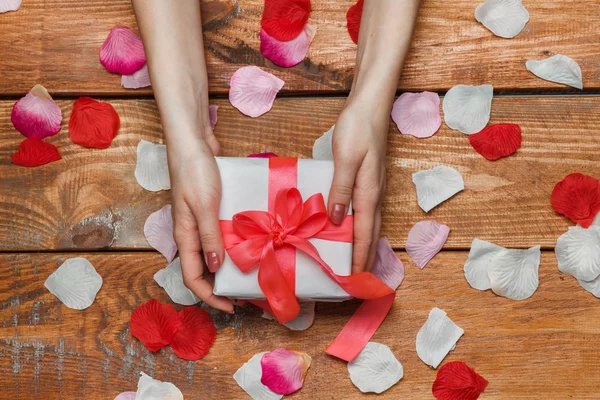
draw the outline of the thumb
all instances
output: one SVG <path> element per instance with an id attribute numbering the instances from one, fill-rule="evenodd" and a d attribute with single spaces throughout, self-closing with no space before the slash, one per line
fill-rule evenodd
<path id="1" fill-rule="evenodd" d="M 339 225 L 342 223 L 348 211 L 354 188 L 354 186 L 357 170 L 353 165 L 345 160 L 339 160 L 334 158 L 334 175 L 328 199 L 328 211 L 330 219 L 334 224 Z"/>

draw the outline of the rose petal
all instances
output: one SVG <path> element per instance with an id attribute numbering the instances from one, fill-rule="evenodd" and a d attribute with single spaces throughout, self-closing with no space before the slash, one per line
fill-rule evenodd
<path id="1" fill-rule="evenodd" d="M 419 138 L 425 138 L 433 136 L 439 129 L 442 123 L 440 115 L 440 99 L 438 93 L 426 92 L 420 93 L 403 93 L 394 103 L 391 114 L 393 120 L 402 134 L 407 134 Z"/>
<path id="2" fill-rule="evenodd" d="M 494 260 L 497 256 L 505 250 L 503 247 L 495 245 L 495 244 L 475 238 L 472 242 L 468 258 L 464 266 L 464 273 L 467 281 L 472 288 L 483 291 L 491 288 L 490 277 L 489 279 L 488 271 Z"/>
<path id="3" fill-rule="evenodd" d="M 562 272 L 571 275 L 579 280 L 588 282 L 596 280 L 600 275 L 600 226 L 593 225 L 586 229 L 580 226 L 569 227 L 568 231 L 559 237 L 556 245 L 555 252 L 558 263 L 558 269 Z"/>
<path id="4" fill-rule="evenodd" d="M 403 375 L 403 368 L 400 362 L 396 358 L 388 346 L 379 343 L 369 342 L 355 359 L 348 363 L 347 367 L 352 382 L 362 393 L 374 393 L 381 394 L 390 388 L 402 379 Z"/>
<path id="5" fill-rule="evenodd" d="M 268 158 L 277 157 L 277 154 L 270 152 L 264 152 L 266 153 L 261 153 L 251 154 L 246 157 L 250 158 Z"/>
<path id="6" fill-rule="evenodd" d="M 574 173 L 567 176 L 554 187 L 551 197 L 552 204 L 555 211 L 566 216 L 575 222 L 586 228 L 590 226 L 595 217 L 600 211 L 600 182 L 596 179 L 592 177 L 578 173 Z"/>
<path id="7" fill-rule="evenodd" d="M 488 124 L 490 117 L 490 113 L 493 96 L 493 85 L 472 86 L 464 85 L 456 85 L 448 91 L 443 101 L 444 120 L 448 127 L 466 134 L 472 134 L 480 131 Z"/>
<path id="8" fill-rule="evenodd" d="M 488 381 L 477 373 L 465 363 L 460 361 L 455 361 L 444 364 L 439 370 L 432 387 L 432 393 L 437 400 L 476 400 L 488 385 Z"/>
<path id="9" fill-rule="evenodd" d="M 122 75 L 121 80 L 121 84 L 124 88 L 133 89 L 137 89 L 146 87 L 151 86 L 149 72 L 147 64 L 144 64 L 144 66 L 138 70 L 130 74 Z"/>
<path id="10" fill-rule="evenodd" d="M 267 387 L 261 383 L 262 373 L 261 360 L 264 355 L 268 353 L 263 352 L 255 355 L 247 362 L 239 368 L 233 376 L 238 385 L 253 399 L 268 400 L 280 400 L 283 396 L 272 391 Z"/>
<path id="11" fill-rule="evenodd" d="M 152 378 L 141 371 L 141 376 L 138 382 L 138 386 L 135 400 L 183 400 L 184 398 L 182 393 L 176 386 L 169 382 L 164 382 Z"/>
<path id="12" fill-rule="evenodd" d="M 137 181 L 145 190 L 154 191 L 169 190 L 171 187 L 168 168 L 166 146 L 162 144 L 154 144 L 145 140 L 141 140 L 137 147 L 137 155 L 135 175 Z"/>
<path id="13" fill-rule="evenodd" d="M 512 38 L 518 35 L 529 21 L 529 14 L 527 10 L 523 5 L 522 0 L 488 0 L 476 7 L 475 14 L 475 19 L 496 35 L 503 38 Z"/>
<path id="14" fill-rule="evenodd" d="M 279 91 L 284 85 L 284 81 L 271 74 L 266 72 L 255 66 L 248 66 L 238 69 L 232 76 L 230 82 L 229 100 L 232 105 L 245 115 L 252 117 L 258 117 L 268 112 L 272 107 L 276 96 Z"/>
<path id="15" fill-rule="evenodd" d="M 109 72 L 125 75 L 132 74 L 142 68 L 146 62 L 146 58 L 142 41 L 137 35 L 126 26 L 116 25 L 111 30 L 100 49 L 99 55 L 100 61 Z"/>
<path id="16" fill-rule="evenodd" d="M 83 310 L 91 306 L 95 298 L 103 283 L 102 277 L 98 274 L 93 266 L 87 259 L 78 257 L 68 259 L 55 271 L 45 281 L 44 286 L 66 306 L 69 308 L 77 310 Z"/>
<path id="17" fill-rule="evenodd" d="M 379 239 L 376 252 L 376 258 L 372 268 L 371 273 L 384 282 L 386 285 L 395 290 L 399 287 L 404 278 L 404 266 L 391 247 L 386 236 Z"/>
<path id="18" fill-rule="evenodd" d="M 488 270 L 491 288 L 494 293 L 500 296 L 515 300 L 523 300 L 532 296 L 539 286 L 538 270 L 541 256 L 540 245 L 527 249 L 506 249 L 499 253 L 494 259 Z"/>
<path id="19" fill-rule="evenodd" d="M 135 400 L 136 394 L 136 392 L 122 392 L 124 393 L 120 393 L 114 400 Z"/>
<path id="20" fill-rule="evenodd" d="M 352 40 L 356 45 L 358 42 L 360 26 L 360 20 L 361 22 L 364 0 L 358 0 L 356 4 L 352 5 L 348 10 L 346 16 L 347 26 L 348 32 Z"/>
<path id="21" fill-rule="evenodd" d="M 280 41 L 271 36 L 262 29 L 260 32 L 260 50 L 262 55 L 280 67 L 289 68 L 301 63 L 306 57 L 310 45 L 316 33 L 316 25 L 306 24 L 300 34 L 294 39 L 287 41 Z"/>
<path id="22" fill-rule="evenodd" d="M 515 124 L 497 124 L 486 127 L 478 133 L 469 136 L 470 143 L 475 150 L 489 160 L 495 160 L 512 154 L 517 151 L 522 141 L 521 128 Z"/>
<path id="23" fill-rule="evenodd" d="M 104 149 L 110 146 L 120 127 L 120 118 L 113 106 L 108 103 L 98 101 L 88 97 L 81 97 L 74 102 L 68 125 L 70 138 L 75 143 L 85 147 Z"/>
<path id="24" fill-rule="evenodd" d="M 177 252 L 177 246 L 173 236 L 173 226 L 172 209 L 170 204 L 167 204 L 157 211 L 151 214 L 147 219 L 144 226 L 144 234 L 150 246 L 157 250 L 170 262 L 173 260 Z"/>
<path id="25" fill-rule="evenodd" d="M 261 382 L 275 393 L 284 394 L 284 395 L 293 393 L 297 391 L 301 388 L 308 369 L 311 363 L 311 357 L 305 353 L 292 351 L 283 348 L 279 348 L 264 355 L 261 360 L 262 374 Z"/>
<path id="26" fill-rule="evenodd" d="M 434 221 L 422 221 L 415 224 L 408 233 L 408 238 L 406 244 L 406 251 L 420 269 L 423 269 L 432 258 L 441 250 L 447 239 L 450 231 L 449 227 Z"/>
<path id="27" fill-rule="evenodd" d="M 315 142 L 313 146 L 313 152 L 312 150 L 313 159 L 320 160 L 333 160 L 332 141 L 335 125 L 334 125 L 319 138 Z"/>
<path id="28" fill-rule="evenodd" d="M 11 11 L 16 11 L 20 8 L 22 1 L 23 0 L 0 0 L 0 14 L 3 13 Z"/>
<path id="29" fill-rule="evenodd" d="M 261 26 L 264 31 L 276 39 L 282 41 L 289 41 L 297 37 L 302 31 L 308 19 L 311 9 L 311 5 L 310 0 L 265 0 L 263 13 L 261 21 Z"/>
<path id="30" fill-rule="evenodd" d="M 209 105 L 209 118 L 211 126 L 211 127 L 214 131 L 215 126 L 216 128 L 217 120 L 218 120 L 217 117 L 218 106 L 216 105 Z"/>
<path id="31" fill-rule="evenodd" d="M 154 279 L 166 292 L 172 301 L 175 303 L 187 306 L 196 304 L 200 301 L 191 290 L 186 287 L 183 281 L 183 278 L 179 256 L 165 267 L 154 274 Z"/>
<path id="32" fill-rule="evenodd" d="M 595 280 L 589 281 L 577 280 L 580 285 L 587 291 L 594 295 L 595 297 L 600 298 L 600 274 Z"/>
<path id="33" fill-rule="evenodd" d="M 558 54 L 541 61 L 533 60 L 526 61 L 526 69 L 538 77 L 544 80 L 566 85 L 579 89 L 583 89 L 582 76 L 582 72 L 580 67 L 577 62 L 569 57 Z"/>
<path id="34" fill-rule="evenodd" d="M 417 172 L 412 175 L 412 180 L 416 187 L 417 197 L 419 206 L 426 212 L 428 212 L 435 207 L 450 198 L 464 189 L 464 182 L 462 177 L 458 171 L 453 168 L 446 166 L 438 166 L 431 169 Z"/>
<path id="35" fill-rule="evenodd" d="M 203 358 L 207 354 L 215 339 L 216 335 L 216 328 L 209 314 L 202 308 L 195 306 L 189 306 L 183 308 L 179 313 L 180 326 L 172 338 L 170 342 L 171 347 L 176 355 L 182 359 L 194 361 Z"/>
<path id="36" fill-rule="evenodd" d="M 464 333 L 464 331 L 448 318 L 445 312 L 437 308 L 433 308 L 430 312 L 427 320 L 423 326 L 419 331 L 416 338 L 416 350 L 419 357 L 422 361 L 433 368 L 437 368 L 442 361 Z"/>
<path id="37" fill-rule="evenodd" d="M 282 324 L 293 331 L 303 331 L 309 328 L 313 325 L 315 317 L 315 302 L 300 302 L 300 311 L 297 317 L 290 321 Z M 278 319 L 266 311 L 263 311 L 262 317 L 269 320 L 276 320 Z"/>
<path id="38" fill-rule="evenodd" d="M 130 319 L 130 326 L 131 334 L 142 342 L 148 350 L 155 352 L 170 343 L 181 323 L 178 315 L 175 309 L 171 305 L 162 304 L 154 299 L 152 299 L 136 308 L 133 312 Z"/>
<path id="39" fill-rule="evenodd" d="M 11 116 L 11 120 L 16 130 L 25 136 L 37 139 L 43 139 L 49 136 L 55 135 L 60 129 L 62 118 L 62 112 L 59 106 L 53 100 L 47 91 L 43 86 L 38 84 L 34 86 L 29 93 L 14 104 Z"/>
<path id="40" fill-rule="evenodd" d="M 61 159 L 61 157 L 56 147 L 50 143 L 46 143 L 38 139 L 26 138 L 19 146 L 17 151 L 11 155 L 11 162 L 15 164 L 27 167 L 33 167 L 43 165 Z"/>

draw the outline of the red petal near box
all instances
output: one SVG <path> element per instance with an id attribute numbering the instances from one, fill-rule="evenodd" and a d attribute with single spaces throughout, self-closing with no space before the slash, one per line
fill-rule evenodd
<path id="1" fill-rule="evenodd" d="M 265 32 L 274 38 L 281 41 L 288 41 L 297 37 L 302 31 L 308 19 L 311 9 L 311 5 L 310 0 L 265 0 L 264 9 L 262 17 L 261 25 Z"/>
<path id="2" fill-rule="evenodd" d="M 348 31 L 351 38 L 354 43 L 357 44 L 359 35 L 360 23 L 362 15 L 364 0 L 358 0 L 358 2 L 349 8 L 347 14 L 346 13 L 347 27 Z"/>
<path id="3" fill-rule="evenodd" d="M 521 130 L 518 124 L 497 124 L 486 127 L 478 133 L 469 135 L 469 140 L 473 148 L 480 154 L 489 160 L 496 160 L 514 153 L 520 146 L 522 139 Z"/>
<path id="4" fill-rule="evenodd" d="M 488 381 L 477 373 L 465 363 L 460 361 L 456 361 L 447 363 L 441 367 L 432 386 L 432 390 L 434 397 L 438 400 L 476 400 L 488 385 Z"/>
<path id="5" fill-rule="evenodd" d="M 197 360 L 202 358 L 207 354 L 215 339 L 216 335 L 216 328 L 208 313 L 203 309 L 197 306 L 190 306 L 182 309 L 179 313 L 179 319 L 181 323 L 178 330 L 172 338 L 170 344 L 175 354 L 182 359 L 191 360 Z"/>
<path id="6" fill-rule="evenodd" d="M 70 119 L 68 124 L 70 137 L 73 142 L 85 147 L 98 148 L 105 148 L 109 146 L 119 130 L 120 124 L 120 120 L 119 116 L 114 108 L 111 104 L 98 101 L 88 97 L 82 97 L 74 102 Z"/>
<path id="7" fill-rule="evenodd" d="M 132 74 L 142 68 L 146 62 L 146 58 L 142 41 L 135 33 L 125 26 L 118 25 L 113 27 L 103 44 L 99 53 L 100 61 L 109 72 L 125 75 Z"/>
<path id="8" fill-rule="evenodd" d="M 154 299 L 152 299 L 134 310 L 131 316 L 130 323 L 131 334 L 142 342 L 148 350 L 154 352 L 169 344 L 180 326 L 180 319 L 175 309 L 169 305 L 163 304 Z"/>
<path id="9" fill-rule="evenodd" d="M 277 154 L 271 152 L 267 152 L 265 153 L 261 153 L 251 154 L 246 157 L 250 158 L 267 158 L 278 157 Z"/>
<path id="10" fill-rule="evenodd" d="M 43 139 L 49 136 L 55 135 L 60 129 L 62 118 L 62 112 L 59 106 L 53 100 L 46 89 L 40 84 L 34 86 L 29 93 L 14 104 L 11 116 L 11 120 L 16 130 L 25 136 L 37 139 Z"/>
<path id="11" fill-rule="evenodd" d="M 12 163 L 23 166 L 30 167 L 38 166 L 52 162 L 61 159 L 61 157 L 56 147 L 52 144 L 43 142 L 39 139 L 27 138 L 19 146 L 18 151 L 12 154 L 11 159 Z"/>
<path id="12" fill-rule="evenodd" d="M 585 228 L 589 227 L 600 210 L 600 183 L 596 178 L 578 173 L 574 173 L 567 176 L 554 187 L 551 198 L 552 205 L 556 212 L 564 215 Z"/>

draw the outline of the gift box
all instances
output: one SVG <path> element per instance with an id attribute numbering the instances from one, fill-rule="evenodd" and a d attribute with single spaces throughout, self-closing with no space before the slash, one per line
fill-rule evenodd
<path id="1" fill-rule="evenodd" d="M 273 208 L 276 197 L 282 190 L 296 188 L 299 192 L 304 203 L 325 203 L 319 207 L 322 216 L 333 177 L 334 167 L 332 161 L 280 158 L 230 158 L 218 157 L 216 160 L 220 171 L 222 186 L 222 194 L 219 215 L 224 232 L 233 228 L 227 228 L 240 212 L 262 211 L 261 218 L 272 218 L 265 213 L 271 212 L 275 215 Z M 281 267 L 293 275 L 295 296 L 300 300 L 333 301 L 347 300 L 351 297 L 329 276 L 315 259 L 299 249 L 287 247 L 287 259 L 277 253 L 277 258 Z M 259 283 L 259 270 L 258 265 L 243 272 L 239 265 L 235 264 L 228 249 L 221 267 L 216 273 L 214 287 L 214 294 L 239 299 L 266 299 Z M 329 235 L 324 238 L 306 237 L 318 253 L 319 257 L 339 276 L 347 276 L 351 274 L 352 257 L 352 224 L 351 217 L 347 217 L 343 228 L 345 240 L 338 240 L 336 231 L 337 227 L 328 222 Z M 318 196 L 310 197 L 316 194 L 322 194 L 323 200 Z"/>

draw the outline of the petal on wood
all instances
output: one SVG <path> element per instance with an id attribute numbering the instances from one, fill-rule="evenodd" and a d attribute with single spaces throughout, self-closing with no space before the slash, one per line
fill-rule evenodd
<path id="1" fill-rule="evenodd" d="M 505 248 L 486 241 L 475 238 L 472 242 L 468 258 L 464 266 L 464 272 L 466 280 L 472 288 L 483 291 L 491 288 L 490 278 L 488 272 L 495 258 L 505 250 Z"/>
<path id="2" fill-rule="evenodd" d="M 16 130 L 27 137 L 38 139 L 42 139 L 54 135 L 60 131 L 62 119 L 62 112 L 59 106 L 53 100 L 46 89 L 40 84 L 34 86 L 29 93 L 14 104 L 11 116 L 11 120 Z"/>
<path id="3" fill-rule="evenodd" d="M 255 66 L 248 66 L 238 69 L 233 75 L 230 81 L 229 100 L 232 105 L 245 115 L 252 117 L 258 117 L 268 112 L 272 107 L 276 96 L 279 91 L 284 86 L 284 81 L 271 74 L 266 72 Z"/>
<path id="4" fill-rule="evenodd" d="M 315 302 L 300 302 L 300 311 L 297 317 L 290 321 L 282 324 L 293 331 L 303 331 L 309 328 L 313 325 L 315 318 Z M 271 320 L 277 321 L 277 318 L 264 310 L 262 317 L 266 319 Z"/>
<path id="5" fill-rule="evenodd" d="M 464 189 L 464 182 L 462 177 L 458 171 L 453 168 L 446 166 L 438 166 L 431 169 L 417 172 L 412 175 L 412 180 L 416 187 L 418 204 L 426 213 L 435 207 L 450 198 Z"/>
<path id="6" fill-rule="evenodd" d="M 112 105 L 108 103 L 98 101 L 88 97 L 81 97 L 73 103 L 72 110 L 68 125 L 70 138 L 74 143 L 85 147 L 102 149 L 110 146 L 120 127 L 120 117 Z"/>
<path id="7" fill-rule="evenodd" d="M 381 394 L 390 388 L 402 379 L 403 375 L 403 368 L 401 364 L 397 359 L 388 346 L 379 343 L 369 342 L 363 349 L 355 359 L 348 363 L 348 371 L 352 382 L 362 393 L 374 393 Z"/>
<path id="8" fill-rule="evenodd" d="M 44 286 L 64 304 L 69 308 L 77 310 L 82 310 L 87 308 L 93 304 L 95 298 L 103 283 L 102 277 L 98 274 L 93 266 L 87 259 L 78 257 L 68 259 L 54 272 L 45 281 Z"/>
<path id="9" fill-rule="evenodd" d="M 34 167 L 43 165 L 55 161 L 60 160 L 61 156 L 55 146 L 49 143 L 44 142 L 38 139 L 30 138 L 26 138 L 19 146 L 17 151 L 11 155 L 11 163 L 27 167 Z"/>
<path id="10" fill-rule="evenodd" d="M 533 60 L 526 61 L 526 69 L 538 77 L 545 80 L 570 86 L 579 89 L 583 89 L 582 74 L 581 68 L 577 62 L 569 57 L 558 54 L 541 61 Z"/>
<path id="11" fill-rule="evenodd" d="M 488 0 L 476 7 L 475 14 L 476 20 L 482 24 L 497 36 L 505 38 L 512 38 L 518 35 L 529 21 L 529 13 L 523 5 L 522 0 Z"/>
<path id="12" fill-rule="evenodd" d="M 496 124 L 487 127 L 478 133 L 469 135 L 469 141 L 473 148 L 487 159 L 493 161 L 512 154 L 520 147 L 522 139 L 521 130 L 520 126 L 515 124 Z"/>
<path id="13" fill-rule="evenodd" d="M 493 85 L 472 86 L 464 85 L 456 85 L 448 91 L 443 101 L 444 120 L 448 127 L 466 134 L 471 134 L 479 132 L 486 126 L 489 121 L 492 101 L 493 97 Z"/>
<path id="14" fill-rule="evenodd" d="M 166 258 L 169 263 L 173 260 L 177 252 L 177 246 L 173 234 L 173 227 L 172 208 L 170 204 L 167 204 L 157 211 L 151 214 L 147 219 L 144 226 L 144 234 L 149 244 Z"/>
<path id="15" fill-rule="evenodd" d="M 541 256 L 540 245 L 527 249 L 506 249 L 498 254 L 494 259 L 490 269 L 488 271 L 492 291 L 496 294 L 514 300 L 523 300 L 532 296 L 539 286 L 538 270 Z"/>
<path id="16" fill-rule="evenodd" d="M 593 225 L 586 229 L 580 226 L 569 227 L 568 231 L 559 237 L 556 245 L 555 252 L 558 263 L 558 269 L 562 272 L 571 275 L 581 281 L 595 281 L 600 275 L 600 226 Z"/>
<path id="17" fill-rule="evenodd" d="M 283 348 L 278 348 L 264 355 L 261 360 L 262 374 L 261 382 L 271 390 L 276 393 L 285 395 L 293 393 L 299 390 L 303 385 L 304 379 L 311 363 L 311 358 L 307 353 L 293 351 Z"/>
<path id="18" fill-rule="evenodd" d="M 600 274 L 595 280 L 589 281 L 577 280 L 580 285 L 587 291 L 594 295 L 595 297 L 600 298 Z"/>
<path id="19" fill-rule="evenodd" d="M 402 134 L 407 134 L 419 138 L 425 138 L 433 136 L 439 129 L 442 123 L 440 113 L 440 99 L 438 93 L 426 92 L 420 93 L 403 93 L 394 103 L 391 114 L 393 120 Z"/>
<path id="20" fill-rule="evenodd" d="M 238 385 L 253 399 L 258 400 L 280 400 L 283 396 L 272 391 L 266 386 L 261 383 L 262 374 L 261 359 L 268 352 L 263 352 L 255 355 L 247 362 L 238 369 L 233 376 Z"/>
<path id="21" fill-rule="evenodd" d="M 170 341 L 170 345 L 174 352 L 178 357 L 186 360 L 195 361 L 205 357 L 208 353 L 214 342 L 216 335 L 216 328 L 208 312 L 198 306 L 187 306 L 178 312 L 180 325 Z"/>
<path id="22" fill-rule="evenodd" d="M 191 290 L 186 287 L 183 281 L 183 278 L 180 261 L 179 257 L 178 257 L 165 267 L 154 274 L 154 279 L 157 283 L 157 284 L 163 288 L 174 303 L 180 304 L 186 306 L 190 306 L 196 304 L 200 301 Z"/>
<path id="23" fill-rule="evenodd" d="M 171 305 L 163 304 L 152 298 L 151 300 L 141 305 L 134 310 L 130 318 L 130 326 L 131 334 L 143 343 L 148 350 L 155 352 L 170 343 L 181 322 L 177 312 Z"/>
<path id="24" fill-rule="evenodd" d="M 263 56 L 279 66 L 286 68 L 292 67 L 302 62 L 306 57 L 310 45 L 316 33 L 317 28 L 316 25 L 306 24 L 301 33 L 294 39 L 287 41 L 280 41 L 274 38 L 264 31 L 264 29 L 260 31 L 260 50 Z"/>
<path id="25" fill-rule="evenodd" d="M 137 35 L 126 26 L 116 25 L 111 30 L 100 49 L 100 61 L 109 72 L 125 75 L 132 74 L 142 68 L 146 62 L 146 58 L 142 41 Z"/>
<path id="26" fill-rule="evenodd" d="M 445 364 L 439 369 L 432 387 L 432 393 L 437 400 L 476 400 L 488 385 L 488 381 L 477 373 L 465 363 L 461 361 L 453 361 Z"/>
<path id="27" fill-rule="evenodd" d="M 446 312 L 437 308 L 433 308 L 430 312 L 428 319 L 418 333 L 416 339 L 416 350 L 419 357 L 422 361 L 433 368 L 437 368 L 442 361 L 453 348 L 459 339 L 465 332 L 448 318 Z"/>
<path id="28" fill-rule="evenodd" d="M 0 14 L 3 13 L 11 11 L 16 11 L 20 8 L 22 1 L 23 0 L 0 0 Z"/>
<path id="29" fill-rule="evenodd" d="M 137 154 L 135 176 L 138 183 L 146 190 L 153 191 L 169 190 L 171 187 L 167 159 L 166 145 L 160 144 L 154 144 L 145 140 L 141 140 L 137 148 Z"/>
<path id="30" fill-rule="evenodd" d="M 312 154 L 313 159 L 320 160 L 333 160 L 332 143 L 333 136 L 335 125 L 334 125 L 319 138 L 314 142 Z"/>
<path id="31" fill-rule="evenodd" d="M 135 400 L 183 400 L 184 398 L 180 390 L 173 384 L 169 382 L 164 382 L 154 379 L 142 372 L 139 380 Z"/>
<path id="32" fill-rule="evenodd" d="M 441 250 L 447 239 L 450 231 L 449 227 L 434 221 L 420 221 L 413 226 L 409 232 L 406 244 L 406 251 L 420 269 L 423 269 L 432 258 Z"/>
<path id="33" fill-rule="evenodd" d="M 124 88 L 133 89 L 137 89 L 146 87 L 151 86 L 151 83 L 147 63 L 142 68 L 132 73 L 133 74 L 122 75 L 121 80 L 121 84 Z"/>
<path id="34" fill-rule="evenodd" d="M 363 8 L 364 4 L 364 0 L 359 0 L 348 9 L 346 16 L 347 25 L 347 29 L 352 41 L 356 44 L 358 43 L 359 34 Z"/>
<path id="35" fill-rule="evenodd" d="M 124 392 L 117 395 L 114 400 L 135 400 L 136 396 L 136 392 Z"/>
<path id="36" fill-rule="evenodd" d="M 383 237 L 379 239 L 376 254 L 376 258 L 371 271 L 373 275 L 383 281 L 386 285 L 395 290 L 399 287 L 404 278 L 405 273 L 403 264 L 394 251 L 389 243 L 387 237 Z"/>
<path id="37" fill-rule="evenodd" d="M 552 192 L 551 199 L 552 205 L 556 212 L 564 215 L 585 228 L 589 227 L 600 212 L 600 181 L 593 177 L 578 173 L 573 173 L 566 176 L 563 180 L 556 184 Z"/>
<path id="38" fill-rule="evenodd" d="M 311 9 L 311 4 L 310 0 L 265 0 L 261 24 L 262 29 L 266 31 L 271 36 L 282 41 L 289 41 L 295 38 L 300 34 L 308 19 Z"/>

